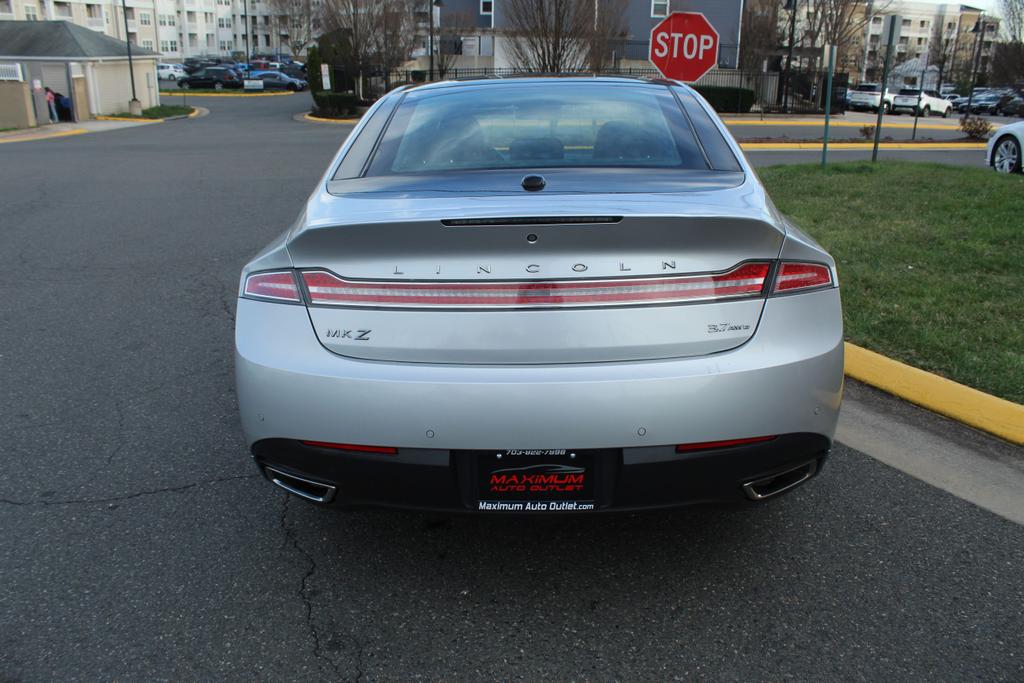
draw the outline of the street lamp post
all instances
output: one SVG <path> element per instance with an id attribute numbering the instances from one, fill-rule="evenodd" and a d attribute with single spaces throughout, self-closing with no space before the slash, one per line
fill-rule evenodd
<path id="1" fill-rule="evenodd" d="M 134 116 L 139 116 L 142 112 L 141 103 L 137 98 L 134 74 L 133 60 L 129 35 L 129 30 L 126 1 L 122 0 L 122 11 L 125 30 L 125 34 L 129 71 L 131 84 L 132 98 L 129 104 L 129 113 Z"/>
<path id="2" fill-rule="evenodd" d="M 978 21 L 972 31 L 977 34 L 976 40 L 975 53 L 972 66 L 971 89 L 968 100 L 966 111 L 966 115 L 970 117 L 974 92 L 977 82 L 977 74 L 980 61 L 981 51 L 985 30 L 984 19 L 984 15 L 981 14 Z"/>
<path id="3" fill-rule="evenodd" d="M 432 0 L 428 5 L 428 41 L 429 65 L 428 80 L 433 81 L 434 63 L 434 7 L 439 8 L 443 6 L 442 0 Z"/>
<path id="4" fill-rule="evenodd" d="M 784 78 L 783 97 L 783 108 L 785 112 L 789 113 L 790 81 L 795 39 L 796 14 L 799 2 L 796 0 L 787 0 L 787 7 L 791 13 L 790 19 L 789 42 L 787 61 Z"/>

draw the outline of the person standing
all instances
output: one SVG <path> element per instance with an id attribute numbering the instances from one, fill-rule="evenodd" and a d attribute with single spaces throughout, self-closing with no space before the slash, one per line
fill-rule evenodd
<path id="1" fill-rule="evenodd" d="M 48 105 L 50 120 L 51 123 L 57 123 L 59 119 L 57 113 L 55 102 L 56 98 L 54 92 L 49 87 L 45 87 L 46 99 Z"/>

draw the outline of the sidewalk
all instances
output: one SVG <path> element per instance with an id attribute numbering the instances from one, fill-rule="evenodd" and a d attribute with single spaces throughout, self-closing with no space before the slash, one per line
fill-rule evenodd
<path id="1" fill-rule="evenodd" d="M 0 132 L 0 144 L 19 142 L 51 139 L 95 132 L 104 132 L 119 129 L 159 123 L 159 120 L 147 121 L 128 121 L 124 120 L 110 121 L 103 121 L 89 120 L 76 123 L 62 123 L 45 125 L 30 129 L 22 129 L 11 131 Z"/>

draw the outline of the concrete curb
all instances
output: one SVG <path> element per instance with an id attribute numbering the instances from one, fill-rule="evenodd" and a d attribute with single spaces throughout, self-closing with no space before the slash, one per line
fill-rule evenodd
<path id="1" fill-rule="evenodd" d="M 879 149 L 888 150 L 945 151 L 986 150 L 986 143 L 944 142 L 930 142 L 912 143 L 888 142 L 879 144 Z M 764 151 L 821 150 L 823 144 L 819 142 L 793 143 L 745 143 L 740 141 L 741 148 L 747 151 Z M 874 143 L 867 142 L 859 143 L 840 142 L 829 144 L 829 150 L 871 150 Z"/>
<path id="2" fill-rule="evenodd" d="M 122 121 L 140 123 L 156 123 L 163 122 L 169 118 L 155 118 L 133 117 L 125 117 L 101 115 L 93 116 L 93 119 L 99 121 Z M 171 118 L 181 118 L 179 117 L 168 117 Z"/>
<path id="3" fill-rule="evenodd" d="M 197 92 L 190 90 L 184 90 L 172 91 L 160 90 L 160 96 L 178 96 L 182 97 L 186 96 L 195 97 L 260 97 L 291 96 L 299 93 L 291 91 L 275 92 L 253 93 L 215 93 Z"/>
<path id="4" fill-rule="evenodd" d="M 845 343 L 845 371 L 846 375 L 910 402 L 1016 444 L 1024 446 L 1024 406 L 999 398 L 908 365 L 849 343 Z"/>
<path id="5" fill-rule="evenodd" d="M 322 123 L 339 124 L 352 125 L 356 124 L 361 118 L 335 119 L 318 117 L 310 113 L 303 114 L 303 119 L 315 123 Z"/>

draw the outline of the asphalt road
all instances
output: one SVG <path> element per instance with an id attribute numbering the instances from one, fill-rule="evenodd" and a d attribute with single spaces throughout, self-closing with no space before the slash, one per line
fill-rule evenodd
<path id="1" fill-rule="evenodd" d="M 192 679 L 479 680 L 908 680 L 939 679 L 1022 680 L 1024 672 L 1024 528 L 840 445 L 821 478 L 768 505 L 735 509 L 702 508 L 663 514 L 562 518 L 433 517 L 391 512 L 336 513 L 291 500 L 258 477 L 241 439 L 232 378 L 232 320 L 240 266 L 292 219 L 348 129 L 292 120 L 307 98 L 203 99 L 210 116 L 131 129 L 0 147 L 0 439 L 4 472 L 0 486 L 0 680 Z"/>

